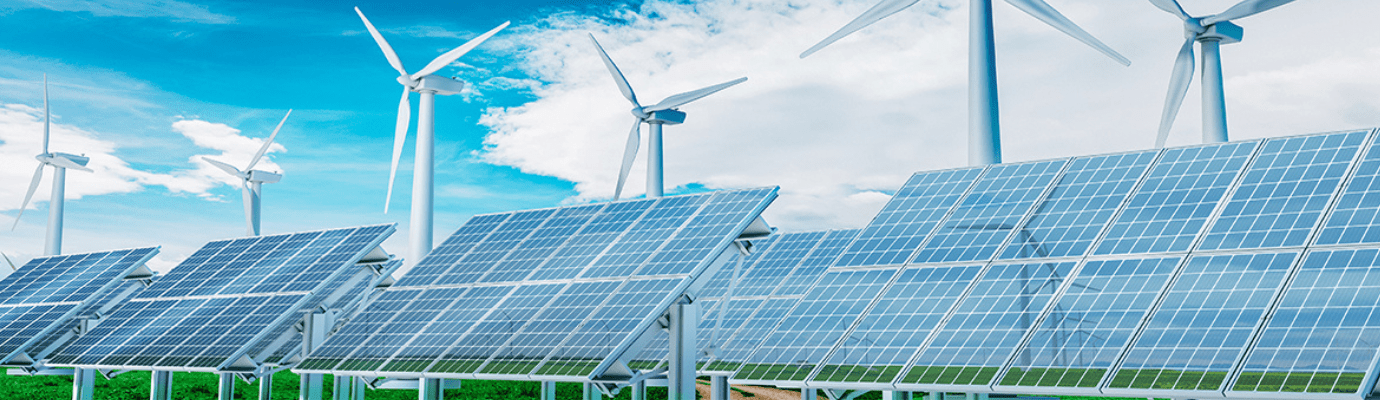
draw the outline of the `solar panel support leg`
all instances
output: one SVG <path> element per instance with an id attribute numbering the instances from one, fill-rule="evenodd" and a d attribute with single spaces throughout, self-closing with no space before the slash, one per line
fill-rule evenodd
<path id="1" fill-rule="evenodd" d="M 309 354 L 324 342 L 326 334 L 330 328 L 329 315 L 322 313 L 314 313 L 307 316 L 304 325 L 302 345 L 302 354 Z M 323 374 L 302 374 L 300 377 L 299 400 L 321 400 L 323 396 Z"/>
<path id="2" fill-rule="evenodd" d="M 273 374 L 270 372 L 259 378 L 258 397 L 259 400 L 271 400 Z"/>
<path id="3" fill-rule="evenodd" d="M 352 377 L 353 385 L 353 393 L 352 400 L 361 400 L 365 399 L 365 395 L 366 385 L 365 381 L 363 377 Z"/>
<path id="4" fill-rule="evenodd" d="M 639 381 L 632 385 L 631 400 L 646 400 L 647 388 L 646 390 L 647 384 L 645 379 Z"/>
<path id="5" fill-rule="evenodd" d="M 582 400 L 598 400 L 602 399 L 602 393 L 598 389 L 593 383 L 584 383 L 582 387 Z"/>
<path id="6" fill-rule="evenodd" d="M 150 391 L 150 400 L 172 400 L 171 392 L 173 371 L 152 371 Z"/>
<path id="7" fill-rule="evenodd" d="M 353 377 L 335 375 L 333 381 L 333 385 L 332 400 L 352 400 L 353 389 L 352 389 Z"/>
<path id="8" fill-rule="evenodd" d="M 540 400 L 556 400 L 556 382 L 552 381 L 541 381 L 540 384 Z"/>
<path id="9" fill-rule="evenodd" d="M 418 388 L 419 400 L 443 400 L 443 379 L 427 378 L 421 378 L 418 383 Z"/>
<path id="10" fill-rule="evenodd" d="M 817 389 L 811 388 L 802 388 L 800 391 L 802 400 L 817 400 L 818 396 Z"/>
<path id="11" fill-rule="evenodd" d="M 710 388 L 711 394 L 711 400 L 729 400 L 731 391 L 727 376 L 712 376 Z"/>
<path id="12" fill-rule="evenodd" d="M 883 400 L 912 400 L 911 392 L 901 391 L 883 391 L 882 396 Z"/>
<path id="13" fill-rule="evenodd" d="M 94 389 L 94 378 L 98 371 L 91 369 L 75 369 L 73 377 L 73 400 L 92 400 Z"/>
<path id="14" fill-rule="evenodd" d="M 235 375 L 230 373 L 222 373 L 218 375 L 219 379 L 217 400 L 233 400 L 234 396 L 234 383 Z"/>
<path id="15" fill-rule="evenodd" d="M 319 374 L 302 374 L 300 377 L 300 383 L 299 400 L 321 400 L 323 393 L 323 375 Z"/>
<path id="16" fill-rule="evenodd" d="M 696 332 L 699 316 L 699 309 L 697 303 L 674 304 L 670 310 L 670 360 L 668 374 L 668 400 L 696 400 L 696 362 L 698 358 Z"/>

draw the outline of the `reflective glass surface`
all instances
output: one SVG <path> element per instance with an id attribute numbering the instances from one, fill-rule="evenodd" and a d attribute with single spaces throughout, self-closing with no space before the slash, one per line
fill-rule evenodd
<path id="1" fill-rule="evenodd" d="M 684 280 L 679 278 L 669 279 L 637 280 L 627 281 L 596 312 L 578 315 L 585 320 L 577 329 L 558 332 L 567 337 L 545 363 L 532 373 L 537 375 L 586 376 L 593 372 L 598 365 L 611 354 L 615 347 L 630 334 L 637 325 L 659 316 L 654 313 L 658 305 L 675 286 Z"/>
<path id="2" fill-rule="evenodd" d="M 1315 251 L 1306 255 L 1295 276 L 1286 289 L 1276 309 L 1246 358 L 1232 390 L 1248 392 L 1335 393 L 1359 393 L 1368 373 L 1374 373 L 1376 353 L 1380 346 L 1380 272 L 1380 249 Z"/>
<path id="3" fill-rule="evenodd" d="M 1195 147 L 1166 149 L 1108 230 L 1108 234 L 1097 246 L 1094 254 L 1118 254 L 1187 251 L 1216 207 L 1254 152 L 1258 142 L 1239 142 Z"/>
<path id="4" fill-rule="evenodd" d="M 1169 258 L 1098 261 L 1088 261 L 1072 280 L 1065 292 L 1045 315 L 1027 344 L 1019 350 L 999 384 L 1005 386 L 1072 387 L 1094 388 L 1098 385 L 1128 342 L 1174 272 L 1181 258 Z"/>
<path id="5" fill-rule="evenodd" d="M 511 375 L 531 373 L 541 361 L 557 347 L 563 339 L 608 300 L 621 283 L 616 281 L 576 282 L 558 296 L 552 298 L 550 303 L 532 319 L 523 326 L 507 343 L 478 373 Z"/>
<path id="6" fill-rule="evenodd" d="M 631 275 L 637 270 L 691 218 L 711 198 L 710 193 L 700 195 L 668 197 L 663 198 L 640 220 L 635 223 L 592 264 L 579 276 L 585 278 L 593 278 Z"/>
<path id="7" fill-rule="evenodd" d="M 1244 350 L 1253 333 L 1287 275 L 1297 253 L 1285 253 L 1197 256 L 1191 257 L 1114 376 L 1108 387 L 1121 388 L 1219 391 L 1234 363 Z"/>
<path id="8" fill-rule="evenodd" d="M 646 265 L 634 274 L 643 276 L 660 275 L 689 274 L 701 264 L 707 253 L 712 253 L 714 249 L 729 242 L 750 222 L 759 206 L 763 205 L 763 200 L 774 192 L 774 188 L 716 192 L 703 208 L 671 239 L 663 244 Z"/>
<path id="9" fill-rule="evenodd" d="M 422 372 L 499 303 L 513 288 L 504 286 L 465 288 L 436 288 L 428 291 L 429 297 L 433 291 L 438 300 L 433 307 L 424 299 L 409 304 L 408 311 L 416 310 L 430 312 L 433 316 L 429 324 L 421 328 L 391 321 L 387 323 L 388 328 L 408 335 L 408 339 L 381 345 L 396 350 L 392 358 L 381 370 L 393 372 Z M 375 334 L 375 338 L 385 336 Z"/>
<path id="10" fill-rule="evenodd" d="M 838 262 L 840 266 L 888 265 L 904 263 L 914 252 L 945 215 L 972 185 L 974 180 L 982 174 L 984 168 L 969 168 L 956 170 L 917 173 L 897 192 L 873 221 L 858 236 L 857 240 L 850 245 Z"/>
<path id="11" fill-rule="evenodd" d="M 34 304 L 64 302 L 84 302 L 102 289 L 117 285 L 116 281 L 150 255 L 156 252 L 156 248 L 140 248 L 105 252 L 39 257 L 34 258 L 0 281 L 0 305 Z"/>
<path id="12" fill-rule="evenodd" d="M 442 274 L 454 270 L 452 266 L 508 219 L 513 214 L 476 215 L 432 251 L 394 285 L 399 287 L 425 285 L 433 284 Z"/>
<path id="13" fill-rule="evenodd" d="M 737 370 L 752 352 L 757 349 L 775 325 L 781 321 L 795 304 L 799 302 L 799 298 L 779 298 L 768 300 L 743 323 L 740 329 L 735 332 L 716 349 L 713 361 L 701 368 L 708 371 L 731 372 Z"/>
<path id="14" fill-rule="evenodd" d="M 1060 174 L 1068 160 L 1055 160 L 1018 164 L 1004 164 L 992 166 L 954 210 L 951 216 L 944 220 L 931 238 L 919 252 L 913 262 L 918 263 L 986 260 L 991 258 L 999 247 L 1039 200 L 1042 194 Z"/>
<path id="15" fill-rule="evenodd" d="M 514 291 L 479 322 L 470 328 L 469 333 L 452 343 L 448 349 L 426 370 L 430 372 L 453 373 L 470 373 L 479 369 L 481 365 L 518 333 L 520 329 L 565 288 L 565 284 L 522 285 Z"/>
<path id="16" fill-rule="evenodd" d="M 1004 259 L 1077 256 L 1085 253 L 1144 174 L 1158 153 L 1153 151 L 1072 159 L 1070 167 L 1060 178 L 1050 195 L 1039 203 L 1032 218 L 1013 236 L 999 257 Z"/>
<path id="17" fill-rule="evenodd" d="M 395 317 L 413 300 L 426 290 L 413 288 L 405 290 L 390 290 L 385 292 L 376 300 L 371 303 L 370 307 L 357 315 L 337 332 L 331 336 L 331 340 L 319 347 L 311 353 L 311 358 L 302 362 L 298 367 L 316 369 L 332 369 L 348 356 L 357 351 L 364 352 L 355 359 L 340 367 L 344 370 L 370 370 L 364 364 L 369 364 L 375 367 L 382 364 L 382 359 L 388 355 L 371 347 L 363 347 L 364 343 L 388 322 Z"/>
<path id="18" fill-rule="evenodd" d="M 844 337 L 813 379 L 817 381 L 846 382 L 889 383 L 895 378 L 934 328 L 953 306 L 983 268 L 978 265 L 953 267 L 912 267 L 905 269 L 893 284 L 883 292 L 876 305 L 863 316 L 856 327 Z"/>
<path id="19" fill-rule="evenodd" d="M 1333 208 L 1324 228 L 1318 235 L 1317 244 L 1329 244 L 1380 243 L 1380 149 L 1380 143 L 1369 145 L 1366 154 L 1357 167 L 1353 168 L 1352 176 Z"/>
<path id="20" fill-rule="evenodd" d="M 1206 250 L 1301 246 L 1305 243 L 1346 174 L 1354 157 L 1367 137 L 1368 131 L 1337 134 L 1269 139 L 1251 164 L 1220 216 L 1215 221 L 1199 248 Z"/>
<path id="21" fill-rule="evenodd" d="M 866 308 L 898 271 L 894 269 L 861 271 L 851 270 L 833 271 L 826 273 L 753 353 L 733 378 L 743 380 L 803 381 Z"/>
<path id="22" fill-rule="evenodd" d="M 934 338 L 921 352 L 913 365 L 898 383 L 956 385 L 989 385 L 1054 296 L 1063 285 L 1076 263 L 1072 262 L 1055 263 L 1001 264 L 990 267 L 971 292 L 957 307 L 952 317 L 935 333 Z"/>

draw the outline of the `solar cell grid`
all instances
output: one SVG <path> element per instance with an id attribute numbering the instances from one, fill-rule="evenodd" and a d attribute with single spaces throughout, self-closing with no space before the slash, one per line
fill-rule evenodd
<path id="1" fill-rule="evenodd" d="M 1084 254 L 1144 174 L 1159 153 L 1159 151 L 1140 152 L 1073 159 L 1069 168 L 1061 177 L 1048 197 L 1038 203 L 1033 216 L 1016 234 L 1006 246 L 1000 258 L 1006 259 L 1079 256 Z"/>
<path id="2" fill-rule="evenodd" d="M 1220 144 L 1194 147 L 1165 149 L 1127 205 L 1123 207 L 1094 252 L 1099 255 L 1187 251 L 1219 203 L 1253 154 L 1259 141 Z"/>
<path id="3" fill-rule="evenodd" d="M 744 220 L 750 221 L 756 217 L 757 210 L 763 198 L 774 193 L 775 188 L 765 188 L 723 192 L 717 192 L 708 202 L 699 213 L 693 216 L 677 234 L 662 247 L 636 275 L 647 276 L 681 274 L 690 274 L 716 247 L 726 245 L 727 241 L 738 235 Z"/>
<path id="4" fill-rule="evenodd" d="M 1265 141 L 1262 149 L 1245 172 L 1242 180 L 1198 248 L 1206 250 L 1280 247 L 1304 245 L 1345 176 L 1369 132 L 1350 132 L 1334 134 L 1270 139 Z"/>
<path id="5" fill-rule="evenodd" d="M 1380 151 L 1376 151 L 1380 143 L 1373 139 L 1363 157 L 1352 170 L 1352 175 L 1327 219 L 1326 225 L 1319 233 L 1316 243 L 1322 245 L 1368 243 L 1380 243 L 1380 202 Z"/>
<path id="6" fill-rule="evenodd" d="M 579 275 L 583 278 L 595 278 L 631 275 L 665 244 L 708 199 L 709 195 L 668 197 L 663 198 L 615 242 Z"/>
<path id="7" fill-rule="evenodd" d="M 955 170 L 917 173 L 897 192 L 867 228 L 857 235 L 857 240 L 851 244 L 838 261 L 839 266 L 889 265 L 905 263 L 940 221 L 969 189 L 977 178 L 982 175 L 984 168 L 968 168 Z"/>
<path id="8" fill-rule="evenodd" d="M 981 265 L 970 266 L 906 268 L 881 295 L 876 304 L 857 321 L 857 326 L 840 339 L 832 354 L 812 380 L 826 382 L 890 383 L 901 371 L 915 352 L 983 269 Z"/>
<path id="9" fill-rule="evenodd" d="M 473 373 L 513 337 L 517 334 L 520 329 L 565 288 L 566 284 L 537 284 L 518 287 L 498 306 L 458 341 L 454 342 L 438 360 L 428 368 L 426 372 L 447 373 Z"/>
<path id="10" fill-rule="evenodd" d="M 1081 269 L 1064 292 L 1042 318 L 1028 341 L 1018 352 L 998 385 L 1005 386 L 1096 388 L 1131 338 L 1175 271 L 1182 258 L 1169 258 L 1089 261 Z"/>
<path id="11" fill-rule="evenodd" d="M 917 253 L 913 262 L 920 263 L 986 260 L 992 258 L 998 247 L 1009 237 L 1011 228 L 1020 223 L 1067 164 L 1068 160 L 1047 161 L 1018 164 L 1005 164 L 992 166 L 955 208 L 952 214 L 942 221 L 932 236 Z"/>
<path id="12" fill-rule="evenodd" d="M 480 281 L 490 282 L 520 281 L 530 275 L 538 266 L 567 241 L 569 237 L 587 223 L 604 207 L 600 205 L 566 208 L 558 210 L 500 263 L 494 266 Z"/>
<path id="13" fill-rule="evenodd" d="M 653 205 L 654 201 L 644 200 L 609 204 L 574 235 L 529 277 L 528 280 L 559 280 L 575 278 L 633 223 L 643 216 Z"/>
<path id="14" fill-rule="evenodd" d="M 1380 335 L 1380 265 L 1380 250 L 1373 249 L 1313 251 L 1306 255 L 1244 362 L 1230 392 L 1247 395 L 1267 393 L 1334 393 L 1361 394 L 1366 380 L 1374 376 Z"/>
<path id="15" fill-rule="evenodd" d="M 541 361 L 559 345 L 560 341 L 577 328 L 584 319 L 599 308 L 623 282 L 617 281 L 575 282 L 558 295 L 547 299 L 549 303 L 531 319 L 526 322 L 506 343 L 477 373 L 503 375 L 525 375 L 535 369 Z"/>
<path id="16" fill-rule="evenodd" d="M 1154 389 L 1219 392 L 1232 367 L 1240 356 L 1294 263 L 1297 253 L 1278 253 L 1196 256 L 1190 259 L 1118 368 L 1109 384 L 1109 388 Z"/>
<path id="17" fill-rule="evenodd" d="M 482 278 L 492 276 L 490 281 L 501 280 L 512 270 L 502 268 L 509 264 L 499 262 L 536 230 L 555 211 L 550 209 L 515 213 L 481 242 L 475 245 L 454 267 L 441 274 L 436 281 L 437 284 L 463 284 L 481 281 Z"/>
<path id="18" fill-rule="evenodd" d="M 920 352 L 914 363 L 897 383 L 904 384 L 956 386 L 986 386 L 992 383 L 1000 369 L 1011 356 L 1025 334 L 1032 328 L 1042 312 L 1073 271 L 1076 262 L 1005 264 L 993 265 L 979 280 L 972 291 L 959 303 L 950 319 L 937 329 L 933 339 Z"/>
<path id="19" fill-rule="evenodd" d="M 701 368 L 706 371 L 723 372 L 733 372 L 739 369 L 743 363 L 771 332 L 772 328 L 783 319 L 795 304 L 799 302 L 799 298 L 777 298 L 765 300 L 762 306 L 752 314 L 732 336 L 728 338 L 717 348 L 712 361 Z"/>
<path id="20" fill-rule="evenodd" d="M 312 352 L 313 359 L 303 361 L 299 368 L 331 369 L 344 358 L 357 350 L 369 352 L 350 362 L 355 363 L 346 367 L 353 369 L 365 369 L 357 364 L 372 356 L 375 360 L 380 356 L 374 347 L 361 346 L 370 337 L 383 328 L 384 324 L 400 314 L 401 310 L 425 290 L 410 288 L 386 291 L 365 310 L 356 317 L 340 331 L 332 335 L 332 339 Z"/>
<path id="21" fill-rule="evenodd" d="M 416 286 L 431 284 L 445 272 L 458 269 L 452 265 L 466 254 L 479 242 L 487 237 L 505 221 L 512 214 L 495 214 L 493 215 L 480 215 L 474 217 L 429 253 L 427 257 L 422 260 L 397 282 L 397 287 Z"/>
<path id="22" fill-rule="evenodd" d="M 840 259 L 845 247 L 859 235 L 861 230 L 853 229 L 851 230 L 833 230 L 829 232 L 773 294 L 777 296 L 796 296 L 803 295 L 816 281 L 836 260 Z"/>
<path id="23" fill-rule="evenodd" d="M 561 376 L 587 376 L 624 340 L 637 324 L 645 320 L 658 306 L 661 301 L 667 300 L 665 294 L 682 282 L 682 278 L 631 280 L 618 289 L 596 312 L 589 313 L 578 328 L 567 331 L 556 331 L 566 337 L 562 344 L 554 350 L 541 367 L 533 371 L 534 375 Z"/>

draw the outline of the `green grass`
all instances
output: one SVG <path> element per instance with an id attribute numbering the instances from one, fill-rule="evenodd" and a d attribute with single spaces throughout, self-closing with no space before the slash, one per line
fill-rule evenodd
<path id="1" fill-rule="evenodd" d="M 891 382 L 895 376 L 899 374 L 903 366 L 882 366 L 878 367 L 841 365 L 825 365 L 815 379 L 827 382 Z"/>
<path id="2" fill-rule="evenodd" d="M 1246 391 L 1269 392 L 1354 393 L 1358 392 L 1365 379 L 1364 373 L 1282 373 L 1243 372 L 1232 390 Z"/>
<path id="3" fill-rule="evenodd" d="M 1220 371 L 1184 371 L 1161 369 L 1121 369 L 1113 378 L 1108 387 L 1115 388 L 1156 389 L 1196 390 L 1216 391 L 1227 377 L 1228 372 Z"/>
<path id="4" fill-rule="evenodd" d="M 903 383 L 942 384 L 965 385 L 988 385 L 999 371 L 997 367 L 917 367 L 910 370 L 902 380 Z"/>
<path id="5" fill-rule="evenodd" d="M 1089 388 L 1096 387 L 1102 377 L 1106 373 L 1106 369 L 1090 368 L 1032 368 L 1025 370 L 1018 368 L 1012 368 L 1001 380 L 1000 385 L 1012 386 L 1063 387 L 1074 387 Z"/>

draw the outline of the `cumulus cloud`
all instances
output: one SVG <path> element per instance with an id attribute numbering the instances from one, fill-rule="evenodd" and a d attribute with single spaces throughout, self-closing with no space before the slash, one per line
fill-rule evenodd
<path id="1" fill-rule="evenodd" d="M 8 10 L 38 8 L 62 12 L 85 12 L 100 17 L 168 18 L 177 21 L 211 24 L 227 24 L 235 22 L 234 17 L 210 11 L 206 6 L 173 0 L 35 0 L 21 0 L 0 7 Z"/>
<path id="2" fill-rule="evenodd" d="M 479 122 L 491 129 L 480 157 L 487 162 L 575 182 L 578 201 L 611 198 L 632 116 L 587 38 L 592 32 L 617 63 L 645 106 L 670 95 L 747 75 L 747 82 L 680 108 L 689 114 L 685 123 L 664 129 L 666 186 L 724 188 L 781 185 L 783 195 L 767 212 L 775 224 L 791 229 L 862 226 L 912 172 L 966 165 L 967 1 L 947 0 L 921 2 L 800 61 L 797 55 L 874 4 L 872 0 L 714 0 L 695 2 L 649 0 L 634 8 L 621 8 L 599 15 L 560 13 L 496 39 L 495 45 L 522 58 L 516 67 L 541 84 L 529 87 L 534 100 L 520 106 L 489 109 Z M 1146 3 L 1069 1 L 1051 2 L 1054 7 L 1136 63 L 1129 69 L 1013 8 L 999 3 L 995 11 L 1005 161 L 1016 161 L 1142 149 L 1152 145 L 1173 56 L 1181 41 L 1181 22 Z M 1291 5 L 1244 22 L 1260 47 L 1239 44 L 1226 47 L 1229 105 L 1238 139 L 1333 130 L 1339 124 L 1376 125 L 1373 72 L 1380 54 L 1330 54 L 1306 45 L 1313 32 L 1344 24 L 1330 18 L 1306 18 L 1335 6 Z M 1171 144 L 1188 144 L 1197 139 L 1196 95 L 1190 95 L 1171 137 Z M 645 158 L 640 154 L 624 196 L 642 193 Z M 1282 46 L 1298 46 L 1315 61 L 1262 56 Z M 1211 0 L 1193 6 L 1219 12 L 1237 1 Z M 1350 0 L 1347 8 L 1377 9 L 1376 3 Z M 1324 108 L 1328 111 L 1309 115 L 1310 108 Z"/>
<path id="3" fill-rule="evenodd" d="M 226 163 L 242 170 L 247 166 L 258 149 L 262 147 L 266 138 L 251 138 L 241 135 L 241 131 L 224 124 L 192 119 L 178 121 L 172 124 L 172 129 L 192 141 L 197 147 L 217 151 L 217 153 L 200 154 L 189 157 L 188 162 L 194 165 L 196 169 L 174 173 L 166 183 L 158 182 L 174 192 L 184 192 L 208 198 L 213 197 L 209 190 L 216 185 L 223 184 L 240 187 L 241 181 L 205 161 L 205 157 Z M 266 156 L 254 165 L 254 169 L 281 173 L 282 168 Z M 287 151 L 280 143 L 273 143 L 266 154 Z"/>

